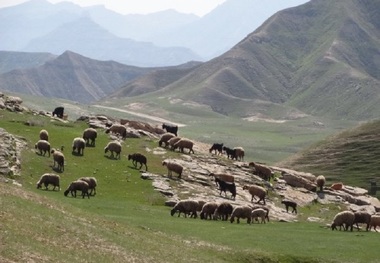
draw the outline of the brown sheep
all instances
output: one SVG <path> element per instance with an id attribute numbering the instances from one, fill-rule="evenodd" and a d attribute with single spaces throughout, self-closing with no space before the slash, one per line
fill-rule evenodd
<path id="1" fill-rule="evenodd" d="M 168 144 L 168 142 L 171 138 L 176 137 L 173 133 L 171 133 L 167 132 L 169 133 L 164 133 L 161 137 L 159 141 L 159 146 L 161 147 L 163 143 L 165 148 L 166 148 Z"/>
<path id="2" fill-rule="evenodd" d="M 183 154 L 184 150 L 185 149 L 189 149 L 189 155 L 192 151 L 193 154 L 194 152 L 193 148 L 194 144 L 193 142 L 187 139 L 183 138 L 173 145 L 173 150 L 176 150 L 178 148 Z"/>
<path id="3" fill-rule="evenodd" d="M 350 228 L 351 231 L 353 231 L 353 226 L 355 218 L 355 216 L 353 212 L 351 211 L 344 211 L 335 215 L 333 222 L 331 225 L 331 229 L 333 230 L 337 229 L 337 226 L 339 226 L 341 231 L 341 229 L 342 225 L 345 231 L 346 231 Z"/>
<path id="4" fill-rule="evenodd" d="M 248 190 L 252 197 L 251 200 L 252 203 L 254 201 L 252 200 L 256 197 L 255 196 L 259 197 L 259 200 L 256 202 L 258 203 L 261 201 L 263 201 L 264 206 L 265 204 L 265 198 L 267 194 L 267 190 L 264 188 L 260 186 L 254 185 L 249 186 L 245 185 L 243 186 L 243 190 Z"/>
<path id="5" fill-rule="evenodd" d="M 136 153 L 128 155 L 128 160 L 132 160 L 132 163 L 136 169 L 137 165 L 137 163 L 140 163 L 140 170 L 142 167 L 142 165 L 145 165 L 146 169 L 146 171 L 148 170 L 147 163 L 147 157 L 140 153 Z"/>
<path id="6" fill-rule="evenodd" d="M 97 137 L 97 130 L 93 128 L 88 128 L 84 130 L 82 137 L 85 141 L 86 142 L 86 146 L 90 146 L 94 147 L 95 146 L 95 142 Z"/>
<path id="7" fill-rule="evenodd" d="M 41 155 L 45 156 L 47 151 L 49 158 L 50 156 L 50 148 L 51 150 L 50 143 L 48 141 L 44 140 L 39 140 L 35 145 L 35 149 L 38 149 L 40 154 Z"/>
<path id="8" fill-rule="evenodd" d="M 200 216 L 201 219 L 206 219 L 207 221 L 208 217 L 211 221 L 213 215 L 215 211 L 218 206 L 219 205 L 215 202 L 208 202 L 204 204 L 201 211 Z"/>
<path id="9" fill-rule="evenodd" d="M 113 158 L 120 159 L 120 155 L 122 148 L 122 146 L 120 142 L 116 141 L 112 141 L 108 143 L 104 149 L 105 155 L 109 150 L 111 153 L 110 158 Z M 116 156 L 114 156 L 114 153 L 116 153 Z"/>
<path id="10" fill-rule="evenodd" d="M 316 182 L 317 188 L 318 186 L 321 193 L 323 190 L 324 184 L 325 186 L 326 181 L 325 177 L 323 175 L 319 175 L 318 177 L 317 175 Z"/>
<path id="11" fill-rule="evenodd" d="M 49 135 L 47 130 L 42 129 L 39 133 L 39 137 L 41 141 L 42 140 L 49 141 Z"/>
<path id="12" fill-rule="evenodd" d="M 173 150 L 174 148 L 174 144 L 176 144 L 179 140 L 183 139 L 180 137 L 174 137 L 170 139 L 169 139 L 167 143 L 168 143 L 170 149 Z"/>
<path id="13" fill-rule="evenodd" d="M 71 183 L 65 191 L 64 194 L 66 197 L 70 191 L 72 196 L 76 197 L 76 191 L 79 190 L 82 192 L 82 198 L 84 198 L 86 194 L 88 198 L 90 198 L 89 191 L 88 193 L 89 188 L 89 184 L 85 181 L 81 180 L 71 182 Z"/>
<path id="14" fill-rule="evenodd" d="M 255 172 L 258 176 L 266 181 L 270 181 L 270 180 L 274 175 L 273 171 L 268 167 L 254 162 L 250 162 L 249 165 L 250 167 L 254 167 L 255 168 Z"/>
<path id="15" fill-rule="evenodd" d="M 227 221 L 229 216 L 232 214 L 233 208 L 232 204 L 231 204 L 228 202 L 221 202 L 217 207 L 214 212 L 213 219 L 216 220 L 220 217 L 221 217 L 222 221 Z"/>
<path id="16" fill-rule="evenodd" d="M 86 143 L 84 139 L 80 137 L 77 137 L 73 139 L 72 146 L 72 154 L 83 155 L 84 155 L 84 151 Z"/>
<path id="17" fill-rule="evenodd" d="M 58 190 L 60 190 L 60 176 L 55 174 L 52 174 L 46 173 L 42 175 L 37 183 L 37 189 L 39 189 L 43 186 L 41 185 L 44 184 L 46 190 L 48 190 L 49 183 L 50 184 L 54 186 L 53 191 L 58 187 Z"/>
<path id="18" fill-rule="evenodd" d="M 236 216 L 237 220 L 238 225 L 240 222 L 240 218 L 245 218 L 247 219 L 247 223 L 249 224 L 251 223 L 251 219 L 252 209 L 250 206 L 239 206 L 235 207 L 231 215 L 230 222 L 233 223 L 235 219 Z"/>
<path id="19" fill-rule="evenodd" d="M 371 218 L 371 214 L 367 213 L 369 212 L 361 211 L 358 211 L 354 212 L 355 217 L 354 222 L 355 226 L 356 225 L 358 230 L 359 230 L 359 226 L 358 223 L 362 223 L 366 224 L 366 231 L 368 231 L 370 226 Z"/>
<path id="20" fill-rule="evenodd" d="M 244 161 L 244 158 L 245 152 L 243 148 L 244 147 L 235 147 L 232 149 L 236 152 L 235 153 L 236 160 Z"/>
<path id="21" fill-rule="evenodd" d="M 82 177 L 77 180 L 81 180 L 84 181 L 88 183 L 90 192 L 89 195 L 94 195 L 94 196 L 96 195 L 97 179 L 94 177 Z"/>
<path id="22" fill-rule="evenodd" d="M 170 161 L 169 161 L 166 160 L 162 162 L 162 165 L 167 167 L 168 172 L 168 176 L 171 178 L 172 177 L 172 173 L 173 171 L 178 174 L 178 178 L 181 178 L 183 170 L 183 166 L 177 163 Z"/>
<path id="23" fill-rule="evenodd" d="M 184 215 L 186 218 L 188 214 L 191 214 L 191 217 L 197 218 L 197 210 L 199 205 L 198 201 L 194 200 L 182 200 L 176 203 L 176 204 L 171 211 L 171 216 L 173 216 L 177 211 L 179 212 L 178 217 L 180 216 L 181 212 L 185 214 Z"/>
<path id="24" fill-rule="evenodd" d="M 105 133 L 112 133 L 118 136 L 120 136 L 124 139 L 125 139 L 127 135 L 127 131 L 125 126 L 120 124 L 113 124 L 112 126 L 105 131 Z"/>
<path id="25" fill-rule="evenodd" d="M 56 164 L 57 164 L 57 168 L 55 168 L 59 171 L 64 171 L 64 167 L 65 157 L 63 153 L 55 149 L 52 149 L 51 152 L 53 155 L 53 169 L 54 169 Z"/>

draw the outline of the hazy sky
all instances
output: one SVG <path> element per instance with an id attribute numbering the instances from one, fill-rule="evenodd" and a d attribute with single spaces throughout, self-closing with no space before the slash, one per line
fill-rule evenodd
<path id="1" fill-rule="evenodd" d="M 144 14 L 151 13 L 168 9 L 174 9 L 180 12 L 185 13 L 192 13 L 197 15 L 202 16 L 206 14 L 212 10 L 220 4 L 227 0 L 66 0 L 77 4 L 81 6 L 104 5 L 108 9 L 124 14 Z M 28 1 L 26 0 L 0 0 L 0 8 L 8 6 L 16 5 Z M 54 3 L 62 2 L 62 0 L 48 0 L 49 2 Z"/>

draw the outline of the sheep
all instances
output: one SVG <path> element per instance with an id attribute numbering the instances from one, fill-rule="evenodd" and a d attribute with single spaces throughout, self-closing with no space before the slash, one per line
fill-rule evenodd
<path id="1" fill-rule="evenodd" d="M 63 153 L 55 149 L 52 149 L 51 152 L 53 155 L 53 168 L 55 168 L 56 163 L 57 165 L 58 172 L 59 171 L 64 171 L 64 166 L 65 158 Z"/>
<path id="2" fill-rule="evenodd" d="M 88 183 L 90 192 L 89 195 L 93 195 L 94 196 L 96 195 L 97 179 L 94 177 L 82 177 L 77 180 L 79 180 L 84 181 Z"/>
<path id="3" fill-rule="evenodd" d="M 326 181 L 325 177 L 323 175 L 319 175 L 318 177 L 317 175 L 316 182 L 317 188 L 318 186 L 321 193 L 323 190 L 324 184 L 325 186 Z"/>
<path id="4" fill-rule="evenodd" d="M 171 177 L 173 171 L 178 174 L 178 178 L 181 178 L 183 170 L 183 166 L 177 163 L 170 161 L 166 161 L 166 160 L 162 162 L 162 165 L 167 167 L 168 172 L 168 176 Z"/>
<path id="5" fill-rule="evenodd" d="M 118 124 L 113 124 L 112 126 L 105 131 L 105 133 L 112 133 L 120 136 L 124 139 L 126 138 L 127 132 L 126 127 L 124 125 Z"/>
<path id="6" fill-rule="evenodd" d="M 132 160 L 132 163 L 136 169 L 137 165 L 137 163 L 140 163 L 140 170 L 142 167 L 142 165 L 145 165 L 146 169 L 146 171 L 148 170 L 147 163 L 147 157 L 140 153 L 134 153 L 129 155 L 128 156 L 128 160 Z"/>
<path id="7" fill-rule="evenodd" d="M 215 178 L 219 186 L 220 194 L 220 196 L 223 191 L 225 193 L 225 197 L 227 197 L 226 190 L 230 191 L 232 195 L 231 194 L 231 198 L 235 199 L 236 197 L 236 187 L 235 183 L 228 183 L 221 180 L 217 178 Z"/>
<path id="8" fill-rule="evenodd" d="M 218 206 L 219 205 L 215 202 L 208 202 L 204 204 L 201 211 L 200 216 L 201 219 L 205 219 L 209 218 L 211 220 L 213 215 L 215 211 Z"/>
<path id="9" fill-rule="evenodd" d="M 238 160 L 243 161 L 244 159 L 245 152 L 243 148 L 244 147 L 234 147 L 233 149 L 235 152 L 235 156 L 237 161 Z"/>
<path id="10" fill-rule="evenodd" d="M 176 150 L 178 147 L 183 154 L 184 150 L 185 149 L 189 149 L 189 155 L 191 152 L 194 153 L 193 147 L 194 145 L 195 144 L 191 141 L 187 139 L 183 138 L 181 139 L 173 145 L 173 150 Z"/>
<path id="11" fill-rule="evenodd" d="M 94 147 L 95 146 L 95 142 L 97 137 L 97 130 L 93 128 L 88 128 L 84 130 L 82 137 L 85 141 L 86 142 L 86 146 L 90 146 Z"/>
<path id="12" fill-rule="evenodd" d="M 58 116 L 57 117 L 62 119 L 64 115 L 64 107 L 56 107 L 52 113 L 53 118 L 54 116 Z"/>
<path id="13" fill-rule="evenodd" d="M 174 137 L 170 139 L 169 139 L 167 143 L 168 144 L 170 149 L 173 150 L 174 148 L 174 144 L 178 142 L 178 141 L 182 139 L 181 137 Z"/>
<path id="14" fill-rule="evenodd" d="M 72 146 L 72 154 L 74 154 L 83 155 L 86 143 L 84 139 L 80 137 L 77 137 L 73 139 Z"/>
<path id="15" fill-rule="evenodd" d="M 45 140 L 39 140 L 35 145 L 35 149 L 38 149 L 41 156 L 43 151 L 43 156 L 45 156 L 46 152 L 47 152 L 50 158 L 50 151 L 51 147 L 49 142 Z"/>
<path id="16" fill-rule="evenodd" d="M 159 142 L 158 143 L 160 147 L 161 147 L 164 142 L 164 147 L 166 148 L 168 144 L 168 142 L 171 138 L 176 137 L 173 133 L 171 133 L 167 132 L 169 133 L 164 133 L 160 138 Z"/>
<path id="17" fill-rule="evenodd" d="M 225 182 L 230 183 L 234 183 L 235 179 L 233 175 L 217 173 L 211 173 L 209 174 L 210 178 L 212 176 L 215 178 L 216 186 L 218 186 L 217 179 L 216 181 L 217 178 Z"/>
<path id="18" fill-rule="evenodd" d="M 120 155 L 122 148 L 121 143 L 117 141 L 112 141 L 108 143 L 104 149 L 105 155 L 109 150 L 111 153 L 112 154 L 108 157 L 115 159 L 120 159 Z M 114 151 L 116 154 L 116 156 L 114 156 Z"/>
<path id="19" fill-rule="evenodd" d="M 201 212 L 204 205 L 204 204 L 208 203 L 206 201 L 202 200 L 197 200 L 198 202 L 197 212 Z"/>
<path id="20" fill-rule="evenodd" d="M 255 173 L 264 180 L 266 181 L 270 181 L 270 180 L 274 175 L 273 171 L 268 167 L 254 162 L 250 162 L 249 165 L 250 167 L 254 167 L 255 169 Z"/>
<path id="21" fill-rule="evenodd" d="M 355 216 L 353 212 L 351 211 L 344 211 L 335 215 L 333 222 L 331 225 L 331 229 L 333 230 L 337 229 L 337 226 L 339 226 L 341 231 L 341 227 L 343 226 L 344 230 L 347 231 L 350 226 L 350 230 L 353 231 L 353 225 L 355 218 Z"/>
<path id="22" fill-rule="evenodd" d="M 171 211 L 171 216 L 173 216 L 178 210 L 178 217 L 180 216 L 181 212 L 185 214 L 183 215 L 186 217 L 188 216 L 186 215 L 191 213 L 191 217 L 197 218 L 197 209 L 199 205 L 198 201 L 194 200 L 182 200 L 176 203 L 176 204 Z"/>
<path id="23" fill-rule="evenodd" d="M 90 198 L 89 191 L 88 193 L 89 188 L 89 184 L 85 181 L 81 180 L 75 180 L 77 181 L 72 181 L 66 190 L 65 189 L 64 195 L 67 196 L 69 192 L 70 192 L 72 196 L 76 197 L 76 191 L 79 190 L 82 192 L 82 198 L 84 198 L 86 194 L 88 198 Z"/>
<path id="24" fill-rule="evenodd" d="M 343 183 L 335 183 L 331 185 L 330 189 L 333 190 L 342 190 L 343 186 Z"/>
<path id="25" fill-rule="evenodd" d="M 240 223 L 240 218 L 245 218 L 247 219 L 247 223 L 250 224 L 251 222 L 251 220 L 252 208 L 248 206 L 238 206 L 234 208 L 232 213 L 231 215 L 230 222 L 233 223 L 235 219 L 236 216 L 237 220 L 237 223 Z"/>
<path id="26" fill-rule="evenodd" d="M 178 131 L 178 126 L 176 125 L 165 123 L 162 124 L 162 129 L 164 129 L 168 132 L 169 132 L 175 135 L 175 136 L 179 136 L 177 135 Z"/>
<path id="27" fill-rule="evenodd" d="M 213 219 L 216 220 L 219 218 L 219 215 L 222 219 L 222 221 L 227 221 L 229 216 L 232 214 L 233 208 L 232 204 L 231 204 L 228 202 L 221 202 L 217 207 L 214 212 Z"/>
<path id="28" fill-rule="evenodd" d="M 358 223 L 362 223 L 367 224 L 366 227 L 366 231 L 370 230 L 369 229 L 370 224 L 371 220 L 371 214 L 365 211 L 358 211 L 354 212 L 355 217 L 354 224 L 356 224 L 356 226 L 359 232 L 359 227 Z"/>
<path id="29" fill-rule="evenodd" d="M 236 154 L 236 150 L 230 148 L 225 146 L 223 146 L 223 151 L 225 151 L 227 155 L 228 160 L 230 158 L 232 159 L 230 160 L 237 159 Z"/>
<path id="30" fill-rule="evenodd" d="M 251 206 L 252 210 L 259 209 L 264 209 L 262 210 L 266 211 L 266 213 L 265 217 L 269 223 L 270 219 L 269 218 L 269 208 L 264 206 L 258 205 L 254 206 Z"/>
<path id="31" fill-rule="evenodd" d="M 214 153 L 219 155 L 223 153 L 223 143 L 214 143 L 209 150 L 209 153 L 212 153 L 212 151 L 216 152 Z"/>
<path id="32" fill-rule="evenodd" d="M 261 208 L 259 208 L 252 210 L 251 214 L 252 220 L 252 221 L 259 220 L 257 219 L 261 218 L 261 223 L 266 223 L 265 221 L 267 213 L 267 211 Z"/>
<path id="33" fill-rule="evenodd" d="M 291 213 L 295 212 L 293 213 L 297 214 L 297 203 L 293 201 L 287 200 L 282 200 L 281 203 L 285 205 L 286 211 L 288 214 L 288 210 L 290 206 L 292 208 L 292 212 Z"/>
<path id="34" fill-rule="evenodd" d="M 264 188 L 260 186 L 255 185 L 247 186 L 249 185 L 244 185 L 243 188 L 243 190 L 248 190 L 251 195 L 252 195 L 251 202 L 253 202 L 253 198 L 256 196 L 260 198 L 259 199 L 257 202 L 258 203 L 261 201 L 263 201 L 264 206 L 265 204 L 265 198 L 267 194 L 267 190 Z"/>
<path id="35" fill-rule="evenodd" d="M 371 217 L 369 228 L 370 231 L 373 226 L 374 228 L 374 229 L 377 233 L 378 231 L 376 229 L 377 226 L 380 226 L 380 215 L 377 214 L 373 215 Z"/>
<path id="36" fill-rule="evenodd" d="M 60 190 L 60 176 L 55 174 L 46 173 L 42 175 L 37 183 L 37 189 L 39 189 L 43 186 L 41 185 L 44 184 L 46 190 L 48 190 L 49 183 L 50 184 L 54 186 L 53 191 L 58 187 L 58 190 Z"/>
<path id="37" fill-rule="evenodd" d="M 48 141 L 49 137 L 48 131 L 44 129 L 43 129 L 39 132 L 39 136 L 40 140 L 43 140 Z"/>

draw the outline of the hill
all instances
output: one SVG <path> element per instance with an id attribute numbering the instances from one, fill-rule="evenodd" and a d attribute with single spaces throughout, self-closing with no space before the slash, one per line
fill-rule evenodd
<path id="1" fill-rule="evenodd" d="M 16 69 L 23 69 L 37 67 L 42 65 L 46 62 L 55 58 L 57 56 L 47 53 L 38 53 L 18 52 L 4 51 L 0 51 L 0 74 Z"/>

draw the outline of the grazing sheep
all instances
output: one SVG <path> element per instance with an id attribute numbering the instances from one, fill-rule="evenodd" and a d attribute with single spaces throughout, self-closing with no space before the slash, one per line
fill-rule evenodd
<path id="1" fill-rule="evenodd" d="M 265 198 L 267 194 L 267 190 L 264 188 L 260 186 L 255 185 L 247 186 L 249 185 L 244 185 L 243 188 L 243 190 L 248 190 L 251 195 L 252 195 L 251 202 L 253 202 L 253 200 L 255 197 L 255 196 L 259 197 L 259 200 L 256 202 L 258 203 L 261 201 L 263 201 L 264 206 L 265 204 Z"/>
<path id="2" fill-rule="evenodd" d="M 113 124 L 112 126 L 105 131 L 105 133 L 112 133 L 122 137 L 124 139 L 126 138 L 127 132 L 126 127 L 124 125 L 118 124 Z"/>
<path id="3" fill-rule="evenodd" d="M 175 135 L 175 136 L 179 136 L 177 135 L 178 131 L 178 126 L 176 125 L 165 123 L 162 124 L 162 129 L 164 129 L 168 132 L 169 132 Z"/>
<path id="4" fill-rule="evenodd" d="M 64 107 L 56 107 L 52 113 L 53 118 L 54 116 L 58 116 L 57 117 L 62 119 L 64 115 Z"/>
<path id="5" fill-rule="evenodd" d="M 326 181 L 325 177 L 323 175 L 319 175 L 318 177 L 317 175 L 316 182 L 317 188 L 318 186 L 321 193 L 323 190 L 324 184 L 325 186 Z"/>
<path id="6" fill-rule="evenodd" d="M 89 194 L 94 196 L 96 195 L 97 179 L 94 177 L 82 177 L 77 180 L 81 180 L 84 181 L 88 183 L 90 192 Z"/>
<path id="7" fill-rule="evenodd" d="M 366 231 L 368 231 L 370 226 L 371 218 L 371 214 L 365 211 L 358 211 L 354 212 L 355 217 L 354 221 L 354 225 L 355 223 L 359 232 L 359 227 L 358 223 L 362 223 L 366 224 Z"/>
<path id="8" fill-rule="evenodd" d="M 265 206 L 257 205 L 255 206 L 251 206 L 252 208 L 252 210 L 258 209 L 262 209 L 266 211 L 266 213 L 265 217 L 269 223 L 270 219 L 269 218 L 269 208 Z"/>
<path id="9" fill-rule="evenodd" d="M 226 152 L 227 156 L 227 158 L 232 160 L 236 159 L 237 160 L 236 154 L 236 150 L 230 148 L 225 146 L 223 146 L 223 151 Z"/>
<path id="10" fill-rule="evenodd" d="M 146 169 L 146 171 L 148 170 L 147 165 L 147 157 L 140 153 L 134 153 L 129 155 L 128 156 L 128 160 L 132 160 L 132 163 L 136 169 L 137 165 L 137 163 L 140 163 L 140 170 L 142 167 L 142 165 L 145 165 Z"/>
<path id="11" fill-rule="evenodd" d="M 93 128 L 88 128 L 84 130 L 82 137 L 85 141 L 87 146 L 95 146 L 95 142 L 97 137 L 97 130 Z"/>
<path id="12" fill-rule="evenodd" d="M 39 132 L 39 136 L 40 140 L 43 140 L 48 141 L 49 137 L 48 131 L 44 129 L 43 129 Z"/>
<path id="13" fill-rule="evenodd" d="M 88 198 L 90 198 L 89 191 L 88 193 L 89 188 L 89 184 L 85 181 L 81 180 L 71 182 L 71 183 L 65 191 L 64 194 L 66 197 L 70 191 L 72 196 L 76 197 L 76 191 L 79 190 L 82 192 L 82 198 L 84 198 L 86 194 Z"/>
<path id="14" fill-rule="evenodd" d="M 252 211 L 251 215 L 253 223 L 256 219 L 258 221 L 259 218 L 261 218 L 261 223 L 266 223 L 265 221 L 267 213 L 267 211 L 261 208 L 258 208 L 253 210 Z"/>
<path id="15" fill-rule="evenodd" d="M 211 221 L 213 215 L 215 211 L 218 206 L 219 205 L 215 202 L 208 202 L 204 204 L 201 211 L 200 216 L 201 219 L 206 219 L 207 221 L 208 217 Z"/>
<path id="16" fill-rule="evenodd" d="M 198 202 L 197 212 L 201 212 L 204 205 L 204 204 L 208 203 L 206 201 L 202 200 L 197 200 Z"/>
<path id="17" fill-rule="evenodd" d="M 219 179 L 225 182 L 230 183 L 234 183 L 235 178 L 234 177 L 233 175 L 225 174 L 215 173 L 211 173 L 209 174 L 210 178 L 212 175 L 215 179 L 216 186 L 218 186 L 217 178 L 218 179 Z"/>
<path id="18" fill-rule="evenodd" d="M 80 137 L 77 137 L 73 139 L 72 146 L 72 153 L 75 154 L 75 153 L 79 155 L 83 155 L 86 143 L 84 139 Z"/>
<path id="19" fill-rule="evenodd" d="M 214 212 L 213 219 L 216 220 L 220 217 L 221 217 L 222 221 L 227 221 L 229 216 L 232 214 L 233 208 L 232 204 L 231 204 L 228 202 L 221 202 L 217 207 Z"/>
<path id="20" fill-rule="evenodd" d="M 240 218 L 247 219 L 247 223 L 250 224 L 251 222 L 251 220 L 252 208 L 248 206 L 238 206 L 234 208 L 232 213 L 231 215 L 230 222 L 233 223 L 235 219 L 236 216 L 237 220 L 237 223 L 240 223 Z"/>
<path id="21" fill-rule="evenodd" d="M 187 139 L 183 138 L 181 139 L 173 145 L 173 150 L 176 150 L 178 147 L 183 154 L 184 150 L 185 149 L 189 149 L 189 155 L 191 152 L 194 153 L 193 147 L 194 145 L 195 144 L 191 141 Z"/>
<path id="22" fill-rule="evenodd" d="M 181 177 L 183 170 L 183 166 L 177 163 L 173 162 L 169 161 L 171 162 L 164 160 L 162 163 L 163 166 L 167 166 L 168 174 L 168 175 L 171 179 L 172 175 L 172 173 L 173 171 L 178 174 L 178 178 L 182 178 Z"/>
<path id="23" fill-rule="evenodd" d="M 223 143 L 214 143 L 209 150 L 209 153 L 212 153 L 213 150 L 215 154 L 221 155 L 223 152 Z"/>
<path id="24" fill-rule="evenodd" d="M 55 168 L 56 163 L 57 165 L 58 172 L 59 171 L 64 171 L 64 166 L 65 158 L 63 153 L 55 149 L 52 149 L 51 152 L 53 155 L 53 168 Z"/>
<path id="25" fill-rule="evenodd" d="M 46 190 L 48 190 L 48 185 L 50 184 L 54 186 L 53 191 L 58 187 L 58 190 L 60 190 L 60 176 L 55 174 L 52 174 L 46 173 L 42 175 L 37 183 L 37 189 L 39 189 L 43 186 L 41 185 L 44 184 Z"/>
<path id="26" fill-rule="evenodd" d="M 167 143 L 168 144 L 170 149 L 173 150 L 174 148 L 174 144 L 176 144 L 179 140 L 183 139 L 180 137 L 174 137 L 170 139 L 169 139 Z"/>
<path id="27" fill-rule="evenodd" d="M 254 162 L 250 162 L 249 165 L 250 167 L 254 167 L 255 169 L 255 173 L 261 178 L 266 181 L 270 181 L 270 180 L 274 175 L 273 171 L 268 167 L 263 165 L 258 164 Z"/>
<path id="28" fill-rule="evenodd" d="M 169 133 L 164 133 L 161 137 L 159 141 L 159 146 L 161 147 L 164 142 L 164 147 L 166 148 L 168 144 L 168 141 L 172 138 L 176 136 L 172 133 L 167 132 Z"/>
<path id="29" fill-rule="evenodd" d="M 173 216 L 177 211 L 179 212 L 178 217 L 180 216 L 181 212 L 184 213 L 185 217 L 186 217 L 188 216 L 186 215 L 191 213 L 191 217 L 197 218 L 197 209 L 199 205 L 198 201 L 194 200 L 182 200 L 178 202 L 177 202 L 173 209 L 171 211 L 171 216 Z"/>
<path id="30" fill-rule="evenodd" d="M 243 148 L 244 147 L 234 147 L 233 149 L 235 152 L 235 156 L 237 161 L 238 160 L 243 161 L 244 159 L 245 152 Z"/>
<path id="31" fill-rule="evenodd" d="M 369 229 L 370 231 L 373 226 L 374 228 L 374 229 L 377 233 L 378 231 L 376 229 L 377 226 L 380 226 L 380 215 L 378 214 L 374 214 L 376 215 L 372 215 L 371 218 Z"/>
<path id="32" fill-rule="evenodd" d="M 286 211 L 288 214 L 288 210 L 290 206 L 292 208 L 292 212 L 291 213 L 295 212 L 293 213 L 297 214 L 297 203 L 293 201 L 288 200 L 284 200 L 280 202 L 285 205 Z"/>
<path id="33" fill-rule="evenodd" d="M 350 230 L 353 231 L 353 226 L 355 218 L 355 216 L 353 212 L 351 211 L 344 211 L 335 215 L 333 222 L 331 225 L 331 229 L 333 230 L 337 229 L 337 226 L 339 226 L 341 231 L 341 227 L 343 226 L 344 230 L 347 231 L 350 226 Z"/>
<path id="34" fill-rule="evenodd" d="M 343 186 L 343 183 L 335 183 L 331 185 L 330 189 L 335 190 L 342 190 Z"/>
<path id="35" fill-rule="evenodd" d="M 116 159 L 120 159 L 120 155 L 122 148 L 121 143 L 117 141 L 112 141 L 108 143 L 104 149 L 105 155 L 109 150 L 111 153 L 110 158 Z M 116 156 L 114 156 L 114 153 L 116 153 Z"/>
<path id="36" fill-rule="evenodd" d="M 38 149 L 40 154 L 41 155 L 45 156 L 46 152 L 47 152 L 50 158 L 50 151 L 51 147 L 49 142 L 45 140 L 39 140 L 35 145 L 35 149 Z M 43 151 L 43 155 L 42 153 Z"/>
<path id="37" fill-rule="evenodd" d="M 226 191 L 228 191 L 232 194 L 231 197 L 231 198 L 235 199 L 236 197 L 236 187 L 235 183 L 228 183 L 221 180 L 217 178 L 215 178 L 219 186 L 220 194 L 220 196 L 223 191 L 225 193 L 225 197 L 227 197 Z"/>

